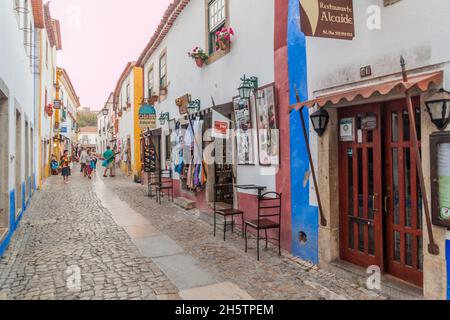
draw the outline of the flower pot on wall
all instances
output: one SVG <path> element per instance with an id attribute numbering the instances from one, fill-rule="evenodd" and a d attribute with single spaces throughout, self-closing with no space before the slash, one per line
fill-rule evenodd
<path id="1" fill-rule="evenodd" d="M 229 45 L 225 42 L 221 40 L 218 40 L 219 48 L 223 51 L 225 51 L 229 49 Z"/>
<path id="2" fill-rule="evenodd" d="M 196 64 L 199 68 L 202 68 L 203 67 L 205 62 L 204 60 L 200 58 L 196 58 L 195 60 Z"/>

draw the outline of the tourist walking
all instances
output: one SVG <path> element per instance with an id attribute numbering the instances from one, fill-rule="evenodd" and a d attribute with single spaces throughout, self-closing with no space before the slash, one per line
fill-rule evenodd
<path id="1" fill-rule="evenodd" d="M 92 165 L 93 159 L 91 155 L 91 151 L 90 148 L 87 152 L 86 163 L 85 169 L 86 173 L 86 176 L 89 178 L 87 179 L 92 179 L 92 172 L 93 170 Z"/>
<path id="2" fill-rule="evenodd" d="M 62 157 L 61 158 L 60 166 L 62 170 L 62 173 L 63 181 L 67 183 L 69 182 L 69 177 L 71 174 L 71 169 L 70 164 L 71 166 L 71 160 L 69 155 L 68 154 L 68 150 L 65 150 Z"/>
<path id="3" fill-rule="evenodd" d="M 103 161 L 104 159 L 102 166 L 105 168 L 103 176 L 106 177 L 107 177 L 107 172 L 109 168 L 110 171 L 110 177 L 114 177 L 113 173 L 113 169 L 115 156 L 114 152 L 112 151 L 110 146 L 108 146 L 106 151 L 103 154 Z"/>
<path id="4" fill-rule="evenodd" d="M 86 167 L 88 161 L 87 160 L 88 154 L 87 152 L 83 147 L 80 156 L 81 173 L 84 175 L 85 178 L 87 176 Z"/>

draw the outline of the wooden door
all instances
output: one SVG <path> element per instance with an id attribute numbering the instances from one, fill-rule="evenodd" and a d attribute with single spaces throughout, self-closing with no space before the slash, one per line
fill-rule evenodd
<path id="1" fill-rule="evenodd" d="M 405 99 L 388 103 L 384 106 L 386 123 L 385 145 L 386 179 L 384 206 L 386 225 L 386 254 L 387 260 L 386 265 L 389 273 L 404 280 L 423 287 L 423 261 L 422 226 L 423 206 L 416 166 L 415 156 L 411 136 L 410 123 Z M 413 102 L 416 109 L 416 122 L 420 142 L 420 101 L 416 98 Z"/>
<path id="2" fill-rule="evenodd" d="M 340 204 L 340 242 L 341 258 L 364 267 L 378 265 L 383 270 L 383 242 L 382 207 L 382 149 L 380 104 L 375 104 L 346 108 L 339 111 L 339 120 L 353 119 L 353 141 L 341 141 L 339 146 Z"/>

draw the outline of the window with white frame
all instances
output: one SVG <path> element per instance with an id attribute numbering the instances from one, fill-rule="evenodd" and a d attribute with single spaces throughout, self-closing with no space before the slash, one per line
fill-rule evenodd
<path id="1" fill-rule="evenodd" d="M 216 32 L 221 29 L 225 26 L 227 17 L 226 12 L 226 0 L 210 0 L 208 4 L 208 10 L 209 32 L 209 53 L 211 54 L 216 51 Z"/>
<path id="2" fill-rule="evenodd" d="M 152 65 L 150 69 L 148 72 L 148 98 L 151 98 L 153 96 L 154 92 L 154 69 Z"/>
<path id="3" fill-rule="evenodd" d="M 160 88 L 166 88 L 167 86 L 167 54 L 165 51 L 160 57 L 159 62 L 160 78 Z"/>
<path id="4" fill-rule="evenodd" d="M 130 84 L 127 84 L 126 89 L 126 102 L 127 106 L 125 107 L 129 108 L 131 103 L 130 98 Z"/>

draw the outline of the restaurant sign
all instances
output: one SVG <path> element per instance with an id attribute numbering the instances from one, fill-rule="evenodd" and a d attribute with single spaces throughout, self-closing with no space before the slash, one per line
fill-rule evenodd
<path id="1" fill-rule="evenodd" d="M 142 131 L 148 130 L 152 130 L 157 128 L 156 116 L 156 112 L 155 108 L 151 105 L 147 104 L 144 104 L 140 107 L 138 116 L 139 118 L 139 126 Z"/>
<path id="2" fill-rule="evenodd" d="M 355 37 L 353 6 L 353 0 L 300 0 L 301 22 L 301 26 L 302 32 L 307 36 L 351 40 Z"/>
<path id="3" fill-rule="evenodd" d="M 188 106 L 191 99 L 191 96 L 188 94 L 185 95 L 177 99 L 176 100 L 175 102 L 178 108 L 179 108 L 179 112 L 181 115 L 188 114 Z"/>

